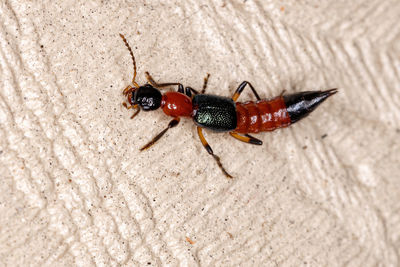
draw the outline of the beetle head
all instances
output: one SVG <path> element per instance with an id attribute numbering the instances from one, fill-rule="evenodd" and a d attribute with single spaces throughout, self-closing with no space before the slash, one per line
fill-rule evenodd
<path id="1" fill-rule="evenodd" d="M 160 91 L 149 84 L 144 84 L 146 85 L 141 86 L 132 92 L 132 94 L 129 99 L 129 102 L 133 105 L 137 104 L 145 111 L 149 111 L 158 109 L 161 105 L 162 95 Z"/>

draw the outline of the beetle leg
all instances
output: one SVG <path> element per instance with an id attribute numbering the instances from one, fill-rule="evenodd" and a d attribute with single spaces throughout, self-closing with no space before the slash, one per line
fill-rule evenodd
<path id="1" fill-rule="evenodd" d="M 195 96 L 196 95 L 200 93 L 196 90 L 190 87 L 186 87 L 185 90 L 185 94 L 190 97 L 192 97 L 192 92 Z"/>
<path id="2" fill-rule="evenodd" d="M 145 150 L 149 148 L 154 144 L 166 133 L 168 129 L 172 128 L 179 124 L 180 119 L 181 118 L 177 117 L 170 121 L 170 122 L 166 128 L 151 140 L 151 141 L 141 148 L 140 147 L 140 151 L 141 151 Z"/>
<path id="3" fill-rule="evenodd" d="M 136 112 L 129 118 L 132 119 L 140 112 L 140 108 L 137 108 Z"/>
<path id="4" fill-rule="evenodd" d="M 196 95 L 200 93 L 196 90 L 190 87 L 186 87 L 185 89 L 185 93 L 188 97 L 192 97 L 192 92 L 195 96 Z M 203 87 L 201 93 L 202 94 L 204 94 L 207 87 L 208 80 L 210 75 L 208 72 L 206 76 L 204 79 Z"/>
<path id="5" fill-rule="evenodd" d="M 198 127 L 197 126 L 197 131 L 201 142 L 204 147 L 210 155 L 212 155 L 215 160 L 222 171 L 227 178 L 233 178 L 225 169 L 222 164 L 219 157 L 218 156 L 214 154 L 212 149 L 209 145 L 204 136 L 202 132 L 202 128 Z"/>
<path id="6" fill-rule="evenodd" d="M 122 91 L 124 92 L 122 92 L 124 96 L 128 96 L 126 95 L 130 93 L 129 92 L 133 91 L 133 89 L 131 85 L 129 85 Z"/>
<path id="7" fill-rule="evenodd" d="M 128 98 L 128 102 L 131 102 L 132 92 L 136 90 L 136 88 L 135 88 L 130 85 L 129 85 L 123 90 L 123 94 Z M 129 105 L 125 102 L 123 102 L 122 105 L 127 109 L 136 109 L 136 112 L 131 116 L 131 120 L 132 119 L 139 113 L 140 109 L 138 105 L 138 104 L 127 106 Z"/>
<path id="8" fill-rule="evenodd" d="M 210 76 L 210 75 L 208 72 L 206 76 L 204 79 L 203 87 L 201 93 L 202 94 L 204 94 L 207 87 L 208 80 Z"/>
<path id="9" fill-rule="evenodd" d="M 155 82 L 151 75 L 146 71 L 145 73 L 148 83 L 154 87 L 160 88 L 170 86 L 178 85 L 178 92 L 184 93 L 183 92 L 183 85 L 180 83 L 159 83 Z"/>
<path id="10" fill-rule="evenodd" d="M 183 86 L 184 85 L 180 84 L 178 86 L 178 92 L 184 94 L 185 93 L 184 90 Z"/>
<path id="11" fill-rule="evenodd" d="M 140 87 L 133 87 L 130 85 L 129 85 L 122 91 L 124 92 L 122 92 L 125 97 L 128 97 L 129 94 L 132 93 Z"/>
<path id="12" fill-rule="evenodd" d="M 185 90 L 185 94 L 190 97 L 192 97 L 192 92 L 195 96 L 196 95 L 200 93 L 196 90 L 190 87 L 186 87 Z M 202 94 L 204 94 L 207 87 L 208 80 L 210 75 L 208 72 L 206 76 L 204 79 L 203 87 L 201 93 Z"/>
<path id="13" fill-rule="evenodd" d="M 136 109 L 136 112 L 129 118 L 132 119 L 140 112 L 140 108 L 139 108 L 138 104 L 128 106 L 124 101 L 122 104 L 126 109 Z"/>
<path id="14" fill-rule="evenodd" d="M 247 85 L 249 85 L 255 96 L 256 96 L 257 100 L 261 100 L 259 96 L 254 88 L 251 84 L 250 82 L 244 81 L 239 85 L 239 86 L 232 97 L 232 100 L 235 101 L 237 100 L 242 92 L 246 86 Z"/>
<path id="15" fill-rule="evenodd" d="M 244 136 L 239 134 L 235 132 L 230 132 L 229 134 L 233 137 L 243 142 L 256 145 L 262 145 L 262 141 L 250 135 L 246 134 Z"/>
<path id="16" fill-rule="evenodd" d="M 186 95 L 191 98 L 192 96 L 192 90 L 196 91 L 190 87 L 186 87 L 185 90 L 185 95 Z M 194 94 L 196 94 L 195 92 Z"/>

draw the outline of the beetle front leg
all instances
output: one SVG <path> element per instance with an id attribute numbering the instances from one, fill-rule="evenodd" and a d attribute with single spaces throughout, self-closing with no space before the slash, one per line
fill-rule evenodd
<path id="1" fill-rule="evenodd" d="M 140 112 L 140 110 L 139 105 L 137 104 L 128 106 L 124 101 L 122 104 L 126 109 L 134 109 L 137 111 L 129 118 L 132 119 Z"/>
<path id="2" fill-rule="evenodd" d="M 151 75 L 146 71 L 145 73 L 148 83 L 154 87 L 159 88 L 171 86 L 177 85 L 178 87 L 178 92 L 183 93 L 184 93 L 183 85 L 180 83 L 159 83 L 155 82 Z"/>

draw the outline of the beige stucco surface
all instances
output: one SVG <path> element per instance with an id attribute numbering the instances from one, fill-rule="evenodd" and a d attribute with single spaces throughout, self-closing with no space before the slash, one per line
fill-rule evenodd
<path id="1" fill-rule="evenodd" d="M 387 0 L 321 1 L 22 1 L 0 0 L 0 266 L 120 266 L 344 266 L 398 266 L 400 262 L 400 29 L 400 2 Z M 132 63 L 119 34 L 125 34 L 135 53 L 138 66 L 138 83 L 145 83 L 144 71 L 150 71 L 156 80 L 167 82 L 177 81 L 201 89 L 204 75 L 210 73 L 208 92 L 230 97 L 241 81 L 250 80 L 264 98 L 297 91 L 339 88 L 339 93 L 327 101 L 306 119 L 286 129 L 256 135 L 264 142 L 264 146 L 253 146 L 239 142 L 227 134 L 205 133 L 208 141 L 234 179 L 227 180 L 199 142 L 193 122 L 185 118 L 150 150 L 139 153 L 139 148 L 165 127 L 170 119 L 161 112 L 143 113 L 133 120 L 129 119 L 131 112 L 123 108 L 121 91 L 132 79 Z M 240 100 L 254 99 L 250 92 L 244 92 Z"/>

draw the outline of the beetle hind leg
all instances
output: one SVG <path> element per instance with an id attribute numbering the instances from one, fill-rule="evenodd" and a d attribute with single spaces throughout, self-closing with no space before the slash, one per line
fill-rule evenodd
<path id="1" fill-rule="evenodd" d="M 229 134 L 236 139 L 237 139 L 243 142 L 256 145 L 262 145 L 263 143 L 262 141 L 250 135 L 246 134 L 244 136 L 239 134 L 235 132 L 230 132 Z"/>
<path id="2" fill-rule="evenodd" d="M 204 147 L 210 155 L 212 155 L 215 160 L 220 168 L 221 170 L 227 178 L 233 178 L 225 169 L 222 164 L 220 160 L 219 156 L 218 156 L 214 154 L 212 149 L 206 140 L 202 132 L 202 128 L 198 127 L 197 126 L 197 131 L 201 142 Z"/>

